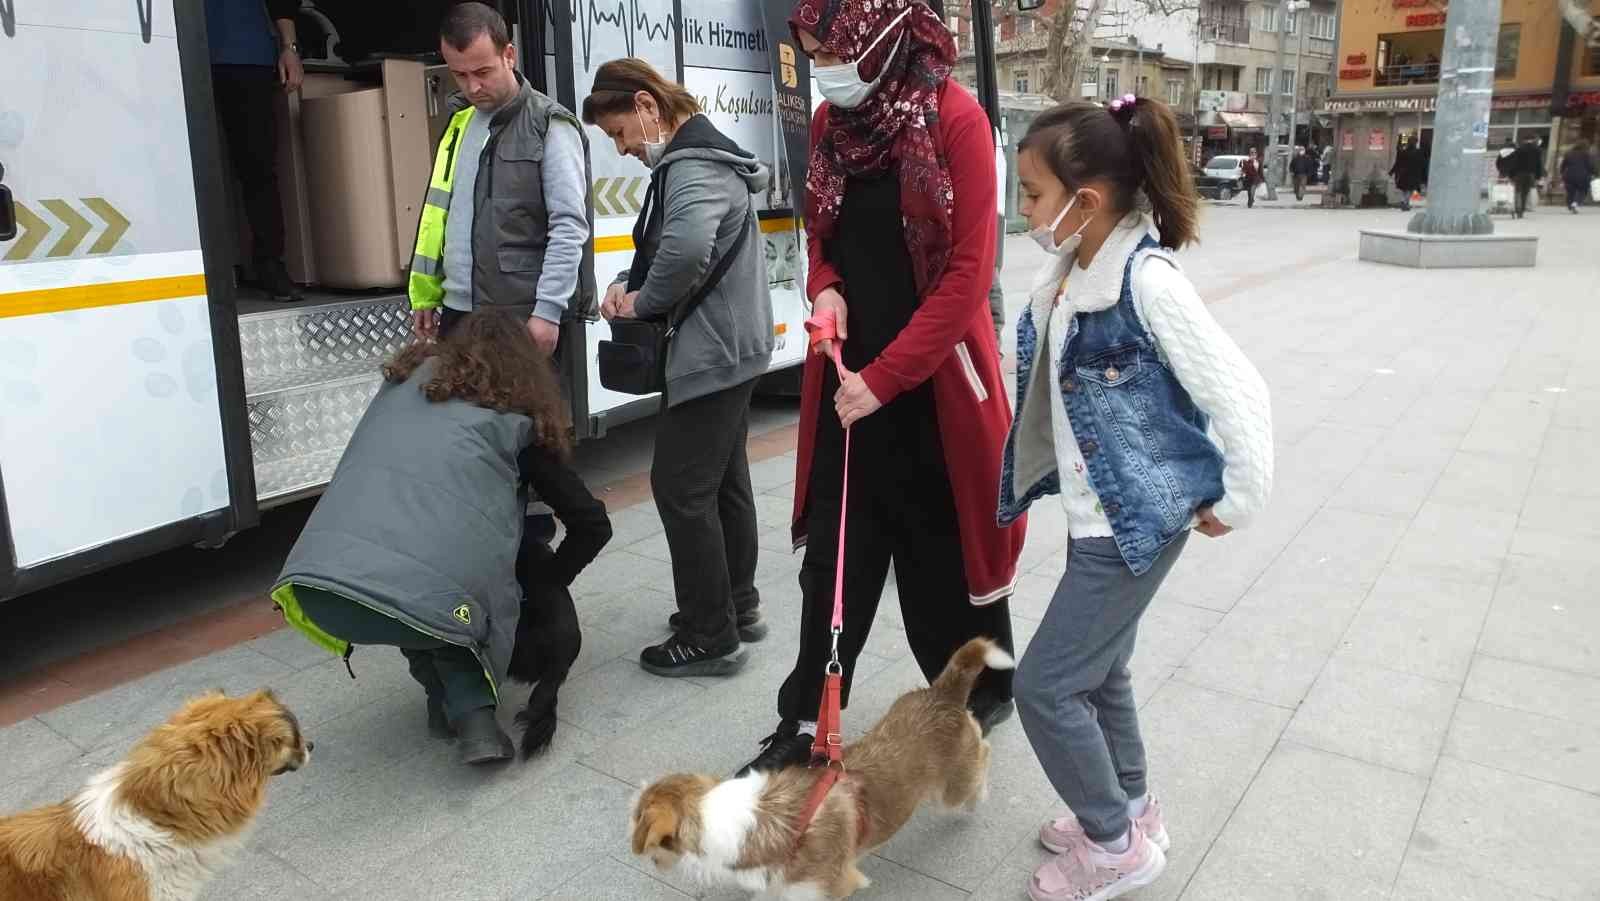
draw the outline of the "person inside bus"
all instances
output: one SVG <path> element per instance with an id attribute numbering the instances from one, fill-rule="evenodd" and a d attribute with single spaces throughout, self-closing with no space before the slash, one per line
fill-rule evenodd
<path id="1" fill-rule="evenodd" d="M 678 329 L 666 360 L 666 406 L 658 417 L 650 483 L 669 546 L 677 611 L 669 617 L 670 638 L 641 650 L 640 665 L 649 672 L 666 677 L 731 675 L 741 669 L 749 654 L 742 644 L 765 636 L 755 581 L 758 552 L 758 524 L 747 455 L 748 413 L 756 382 L 769 368 L 774 347 L 774 321 L 764 246 L 755 212 L 756 198 L 767 190 L 771 173 L 759 160 L 716 129 L 687 89 L 662 77 L 645 61 L 631 58 L 607 62 L 597 70 L 592 91 L 583 104 L 583 119 L 613 139 L 619 154 L 632 155 L 653 171 L 645 203 L 634 231 L 636 250 L 630 266 L 607 290 L 601 313 L 608 319 L 659 320 L 700 289 L 718 266 L 723 274 Z"/>
<path id="2" fill-rule="evenodd" d="M 528 332 L 543 350 L 559 358 L 560 322 L 592 301 L 593 289 L 589 266 L 583 265 L 590 228 L 587 140 L 574 114 L 533 87 L 516 68 L 517 53 L 504 18 L 494 8 L 476 1 L 451 6 L 440 25 L 440 49 L 460 91 L 450 98 L 452 117 L 440 141 L 420 222 L 408 289 L 415 333 L 424 339 L 446 333 L 468 312 L 481 306 L 513 307 L 524 313 Z M 530 518 L 529 528 L 546 542 L 555 536 L 555 520 L 542 509 Z"/>
<path id="3" fill-rule="evenodd" d="M 471 764 L 511 759 L 513 746 L 496 719 L 499 684 L 504 674 L 537 685 L 520 719 L 528 725 L 523 748 L 535 752 L 547 745 L 555 724 L 555 693 L 580 650 L 581 636 L 569 586 L 612 537 L 607 511 L 570 467 L 571 421 L 550 356 L 530 340 L 522 318 L 505 310 L 484 309 L 462 316 L 443 340 L 411 344 L 383 368 L 384 382 L 358 425 L 330 483 L 286 559 L 272 596 L 290 623 L 318 644 L 347 656 L 355 644 L 399 647 L 426 695 L 428 729 L 438 737 L 456 736 L 460 761 Z M 554 508 L 567 532 L 554 551 L 527 537 L 522 525 L 528 487 Z"/>
<path id="4" fill-rule="evenodd" d="M 841 380 L 822 343 L 805 363 L 792 526 L 794 542 L 806 546 L 799 579 L 803 600 L 797 658 L 776 699 L 781 723 L 746 769 L 771 770 L 808 760 L 831 649 L 830 628 L 837 554 L 844 553 L 844 622 L 837 648 L 844 672 L 844 702 L 892 564 L 908 643 L 925 678 L 934 679 L 955 650 L 974 636 L 990 637 L 1009 652 L 1013 646 L 1009 607 L 1026 526 L 998 527 L 996 480 L 1011 419 L 988 301 L 996 250 L 996 167 L 991 125 L 981 105 L 948 74 L 957 54 L 950 31 L 922 0 L 799 0 L 788 23 L 811 59 L 824 100 L 813 117 L 807 185 L 808 294 L 818 316 L 835 320 L 844 373 Z M 1014 712 L 1010 671 L 987 670 L 973 691 L 972 709 L 985 733 Z M 845 472 L 850 476 L 844 548 L 838 547 Z M 845 460 L 845 429 L 853 432 Z"/>
<path id="5" fill-rule="evenodd" d="M 301 3 L 297 0 L 206 0 L 205 11 L 215 105 L 234 173 L 240 185 L 245 216 L 252 234 L 253 272 L 262 289 L 275 301 L 291 302 L 303 299 L 284 266 L 285 228 L 276 172 L 277 132 L 275 97 L 280 91 L 294 93 L 300 89 L 304 75 L 296 38 L 295 14 Z"/>

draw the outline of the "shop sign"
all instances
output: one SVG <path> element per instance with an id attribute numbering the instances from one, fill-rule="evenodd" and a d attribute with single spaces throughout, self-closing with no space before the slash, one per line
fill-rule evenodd
<path id="1" fill-rule="evenodd" d="M 1367 63 L 1368 58 L 1365 52 L 1347 55 L 1345 61 L 1348 66 L 1361 66 Z"/>
<path id="2" fill-rule="evenodd" d="M 1393 8 L 1397 9 L 1408 8 L 1424 8 L 1433 5 L 1433 0 L 1393 0 Z"/>
<path id="3" fill-rule="evenodd" d="M 1368 149 L 1371 151 L 1381 152 L 1386 151 L 1388 134 L 1386 129 L 1374 128 L 1369 131 Z"/>
<path id="4" fill-rule="evenodd" d="M 1225 140 L 1228 136 L 1228 130 L 1226 126 L 1212 126 L 1207 128 L 1207 139 L 1216 140 Z"/>
<path id="5" fill-rule="evenodd" d="M 1419 97 L 1332 98 L 1323 101 L 1320 111 L 1327 113 L 1422 113 L 1435 112 L 1437 105 L 1437 96 L 1430 95 Z M 1493 97 L 1490 108 L 1497 111 L 1549 109 L 1552 101 L 1550 94 L 1525 95 Z M 1600 106 L 1600 91 L 1586 91 L 1569 94 L 1567 109 L 1570 113 Z"/>
<path id="6" fill-rule="evenodd" d="M 1248 96 L 1241 92 L 1209 90 L 1201 90 L 1198 96 L 1198 107 L 1201 112 L 1211 111 L 1244 112 L 1248 106 Z"/>
<path id="7" fill-rule="evenodd" d="M 1342 141 L 1341 146 L 1343 151 L 1353 151 L 1355 147 L 1355 131 L 1350 129 L 1345 129 L 1342 133 Z"/>
<path id="8" fill-rule="evenodd" d="M 1372 69 L 1369 67 L 1360 67 L 1358 68 L 1341 68 L 1339 72 L 1339 78 L 1342 80 L 1363 80 L 1372 77 Z"/>
<path id="9" fill-rule="evenodd" d="M 1407 15 L 1405 21 L 1406 26 L 1411 28 L 1434 27 L 1441 27 L 1445 24 L 1446 16 L 1443 12 L 1437 13 L 1424 13 Z"/>

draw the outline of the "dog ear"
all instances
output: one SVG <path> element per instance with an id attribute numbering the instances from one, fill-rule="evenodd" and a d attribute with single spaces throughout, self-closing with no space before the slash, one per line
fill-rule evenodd
<path id="1" fill-rule="evenodd" d="M 653 804 L 640 812 L 634 826 L 632 845 L 634 855 L 642 855 L 650 850 L 658 847 L 668 851 L 675 851 L 675 841 L 680 819 L 676 811 L 669 806 L 658 804 Z"/>

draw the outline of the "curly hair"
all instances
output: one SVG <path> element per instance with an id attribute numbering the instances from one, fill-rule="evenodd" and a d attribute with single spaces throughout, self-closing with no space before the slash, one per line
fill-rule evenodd
<path id="1" fill-rule="evenodd" d="M 382 367 L 383 376 L 390 383 L 406 382 L 422 364 L 433 359 L 436 363 L 430 379 L 420 388 L 429 401 L 436 402 L 458 399 L 503 413 L 520 413 L 532 419 L 534 443 L 566 459 L 572 448 L 572 424 L 552 360 L 533 343 L 521 318 L 505 310 L 481 309 L 465 315 L 443 339 L 411 344 Z"/>

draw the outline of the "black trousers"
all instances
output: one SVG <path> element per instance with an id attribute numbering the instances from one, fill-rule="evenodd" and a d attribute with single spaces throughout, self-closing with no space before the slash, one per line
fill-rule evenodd
<path id="1" fill-rule="evenodd" d="M 253 259 L 258 260 L 282 260 L 285 250 L 284 224 L 276 172 L 277 133 L 274 100 L 282 89 L 275 68 L 262 66 L 222 65 L 212 68 L 215 107 L 234 171 L 240 183 L 245 213 L 253 236 Z"/>
<path id="2" fill-rule="evenodd" d="M 760 599 L 754 584 L 758 555 L 758 528 L 747 455 L 748 413 L 756 379 L 743 384 L 670 407 L 659 416 L 651 473 L 652 491 L 668 540 L 678 609 L 686 621 L 685 638 L 707 650 L 722 650 L 738 644 L 736 614 L 758 608 Z"/>
<path id="3" fill-rule="evenodd" d="M 970 604 L 958 525 L 930 385 L 924 383 L 853 427 L 844 580 L 845 615 L 839 648 L 844 671 L 842 701 L 847 706 L 858 657 L 867 641 L 891 564 L 894 568 L 908 643 L 925 678 L 932 682 L 960 646 L 973 637 L 990 637 L 1009 652 L 1014 649 L 1008 603 L 1004 600 L 980 607 Z M 843 466 L 843 433 L 831 401 L 838 381 L 830 368 L 826 377 L 808 489 L 808 539 L 799 579 L 803 599 L 800 642 L 795 666 L 780 690 L 778 708 L 781 718 L 805 721 L 817 717 L 826 665 L 829 661 Z M 974 688 L 974 706 L 1012 698 L 1012 671 L 988 670 Z"/>
<path id="4" fill-rule="evenodd" d="M 1514 177 L 1515 193 L 1515 214 L 1519 217 L 1523 216 L 1529 207 L 1529 199 L 1534 189 L 1536 180 L 1534 176 L 1528 175 L 1519 175 Z"/>

